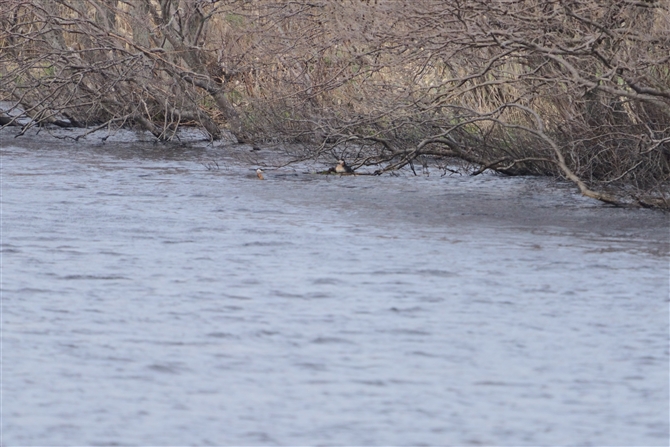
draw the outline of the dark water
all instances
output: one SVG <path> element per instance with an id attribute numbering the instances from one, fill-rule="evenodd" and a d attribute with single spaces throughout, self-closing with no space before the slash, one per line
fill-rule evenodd
<path id="1" fill-rule="evenodd" d="M 668 362 L 669 240 L 667 216 L 653 211 L 613 209 L 576 195 L 572 187 L 544 179 L 457 176 L 327 177 L 308 173 L 323 166 L 307 164 L 267 171 L 265 181 L 256 180 L 252 172 L 268 153 L 241 147 L 165 146 L 137 143 L 73 143 L 44 136 L 16 139 L 0 132 L 2 188 L 2 445 L 668 445 Z M 205 169 L 215 159 L 220 169 Z"/>

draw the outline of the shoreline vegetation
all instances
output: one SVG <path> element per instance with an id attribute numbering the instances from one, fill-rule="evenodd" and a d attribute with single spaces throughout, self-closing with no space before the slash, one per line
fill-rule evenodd
<path id="1" fill-rule="evenodd" d="M 469 0 L 446 2 L 431 0 L 253 0 L 0 0 L 0 100 L 9 105 L 0 112 L 0 128 L 14 127 L 18 137 L 32 127 L 49 125 L 79 129 L 76 140 L 100 129 L 139 128 L 151 132 L 157 140 L 171 141 L 181 126 L 199 126 L 211 140 L 223 139 L 229 131 L 238 141 L 251 144 L 277 140 L 303 146 L 302 157 L 344 157 L 354 167 L 373 166 L 378 174 L 424 166 L 427 159 L 458 159 L 474 175 L 490 170 L 509 175 L 540 175 L 560 177 L 573 182 L 583 195 L 618 206 L 670 209 L 670 3 L 665 0 Z"/>

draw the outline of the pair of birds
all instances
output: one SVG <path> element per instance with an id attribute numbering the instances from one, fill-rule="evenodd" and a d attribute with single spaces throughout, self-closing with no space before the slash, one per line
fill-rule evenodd
<path id="1" fill-rule="evenodd" d="M 338 164 L 334 167 L 330 167 L 327 171 L 323 171 L 319 173 L 326 174 L 334 173 L 343 174 L 354 174 L 354 169 L 347 165 L 345 161 L 343 160 L 338 160 Z"/>
<path id="2" fill-rule="evenodd" d="M 329 168 L 328 172 L 333 172 L 341 174 L 353 174 L 354 172 L 353 168 L 346 164 L 345 160 L 338 160 L 338 164 L 334 167 Z M 263 171 L 260 167 L 256 171 L 257 178 L 264 181 Z"/>

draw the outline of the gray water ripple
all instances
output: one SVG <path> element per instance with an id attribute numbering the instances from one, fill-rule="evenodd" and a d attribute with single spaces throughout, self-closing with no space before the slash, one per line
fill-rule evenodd
<path id="1" fill-rule="evenodd" d="M 136 146 L 129 152 L 118 146 L 73 147 L 59 143 L 22 148 L 0 138 L 2 150 L 2 238 L 3 444 L 12 445 L 190 445 L 305 444 L 370 445 L 667 445 L 668 433 L 668 217 L 650 212 L 611 209 L 575 195 L 571 188 L 545 180 L 495 177 L 326 177 L 303 173 L 268 172 L 265 183 L 253 178 L 253 170 L 225 158 L 235 148 L 207 149 L 207 157 L 220 157 L 221 172 L 207 171 L 200 163 L 204 149 L 178 151 Z"/>

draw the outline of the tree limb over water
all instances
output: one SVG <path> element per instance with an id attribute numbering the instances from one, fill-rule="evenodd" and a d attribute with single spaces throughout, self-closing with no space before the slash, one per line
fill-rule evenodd
<path id="1" fill-rule="evenodd" d="M 228 130 L 240 141 L 278 140 L 304 144 L 310 156 L 346 155 L 353 166 L 374 165 L 378 173 L 393 171 L 427 158 L 458 158 L 474 175 L 489 170 L 511 175 L 554 175 L 573 181 L 582 194 L 614 205 L 670 208 L 670 3 L 659 0 L 614 2 L 597 0 L 467 0 L 449 3 L 429 0 L 313 0 L 309 1 L 177 0 L 0 0 L 0 99 L 11 105 L 0 117 L 1 127 L 18 126 L 19 135 L 32 126 L 53 125 L 80 128 L 83 136 L 93 128 L 135 126 L 149 131 L 159 140 L 171 140 L 180 126 L 200 126 L 212 140 L 223 138 Z"/>

